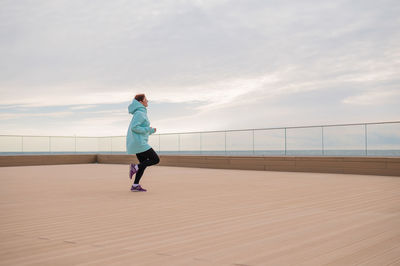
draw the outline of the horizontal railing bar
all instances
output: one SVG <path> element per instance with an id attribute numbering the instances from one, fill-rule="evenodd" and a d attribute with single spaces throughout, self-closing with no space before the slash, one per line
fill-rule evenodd
<path id="1" fill-rule="evenodd" d="M 373 125 L 386 124 L 393 124 L 400 123 L 400 121 L 386 121 L 384 122 L 371 122 L 361 123 L 339 124 L 328 124 L 322 125 L 300 126 L 274 127 L 272 128 L 261 128 L 239 129 L 226 130 L 206 131 L 183 132 L 169 133 L 159 133 L 153 135 L 168 135 L 189 134 L 212 133 L 237 132 L 248 131 L 274 130 L 285 129 L 290 129 L 313 128 L 328 127 L 351 126 Z M 125 137 L 124 135 L 114 136 L 59 136 L 37 135 L 0 135 L 0 137 L 48 137 L 81 138 L 96 138 Z"/>
<path id="2" fill-rule="evenodd" d="M 372 122 L 364 123 L 342 124 L 330 124 L 322 125 L 300 126 L 296 126 L 280 127 L 268 128 L 246 129 L 222 130 L 212 131 L 206 131 L 188 132 L 166 133 L 154 134 L 157 135 L 170 135 L 185 134 L 189 134 L 210 133 L 216 133 L 246 131 L 250 131 L 257 130 L 255 131 L 268 130 L 289 129 L 311 128 L 329 127 L 342 126 L 351 126 L 370 125 L 387 124 L 391 124 L 400 123 L 400 121 L 390 121 L 386 122 Z"/>
<path id="3" fill-rule="evenodd" d="M 118 137 L 127 137 L 125 136 L 89 136 L 76 136 L 72 135 L 68 136 L 64 136 L 48 135 L 0 135 L 0 137 L 44 137 L 61 138 L 108 138 L 113 137 L 111 138 Z"/>

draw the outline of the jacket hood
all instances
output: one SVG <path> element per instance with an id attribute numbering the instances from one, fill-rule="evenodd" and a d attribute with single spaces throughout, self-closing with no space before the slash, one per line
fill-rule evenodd
<path id="1" fill-rule="evenodd" d="M 129 104 L 128 109 L 130 114 L 134 114 L 135 112 L 139 110 L 143 111 L 147 113 L 147 110 L 145 106 L 135 99 L 134 99 L 130 105 Z"/>

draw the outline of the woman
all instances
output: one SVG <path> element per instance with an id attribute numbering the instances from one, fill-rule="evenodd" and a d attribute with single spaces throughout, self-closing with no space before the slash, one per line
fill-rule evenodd
<path id="1" fill-rule="evenodd" d="M 150 123 L 147 116 L 147 111 L 148 101 L 144 94 L 138 94 L 129 106 L 128 109 L 133 116 L 128 129 L 126 142 L 127 154 L 136 154 L 140 164 L 130 164 L 130 170 L 129 174 L 130 180 L 135 173 L 136 175 L 135 179 L 130 191 L 137 192 L 143 192 L 148 191 L 139 185 L 139 182 L 147 166 L 155 165 L 159 163 L 159 158 L 155 151 L 151 147 L 148 143 L 148 136 L 156 132 L 156 128 L 150 127 Z"/>

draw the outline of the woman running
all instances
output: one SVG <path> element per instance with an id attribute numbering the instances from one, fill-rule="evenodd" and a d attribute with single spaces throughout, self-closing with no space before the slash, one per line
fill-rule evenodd
<path id="1" fill-rule="evenodd" d="M 131 188 L 131 191 L 136 192 L 143 192 L 148 191 L 138 184 L 147 166 L 155 165 L 159 163 L 159 158 L 155 151 L 151 147 L 148 143 L 148 136 L 156 132 L 156 128 L 150 127 L 150 123 L 147 116 L 147 111 L 148 101 L 146 98 L 145 94 L 138 94 L 129 106 L 128 109 L 133 116 L 128 129 L 126 142 L 127 154 L 136 154 L 139 164 L 130 164 L 130 169 L 129 174 L 130 180 L 135 173 L 136 175 L 134 182 Z"/>

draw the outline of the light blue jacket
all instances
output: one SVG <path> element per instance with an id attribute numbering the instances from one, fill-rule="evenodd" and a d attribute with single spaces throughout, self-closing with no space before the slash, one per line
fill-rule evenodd
<path id="1" fill-rule="evenodd" d="M 138 101 L 134 99 L 128 108 L 129 112 L 134 115 L 130 123 L 127 134 L 126 143 L 126 149 L 128 154 L 135 154 L 143 152 L 148 150 L 152 147 L 148 143 L 148 136 L 155 132 L 154 128 L 150 128 L 150 123 L 147 116 L 147 110 L 145 106 Z"/>

